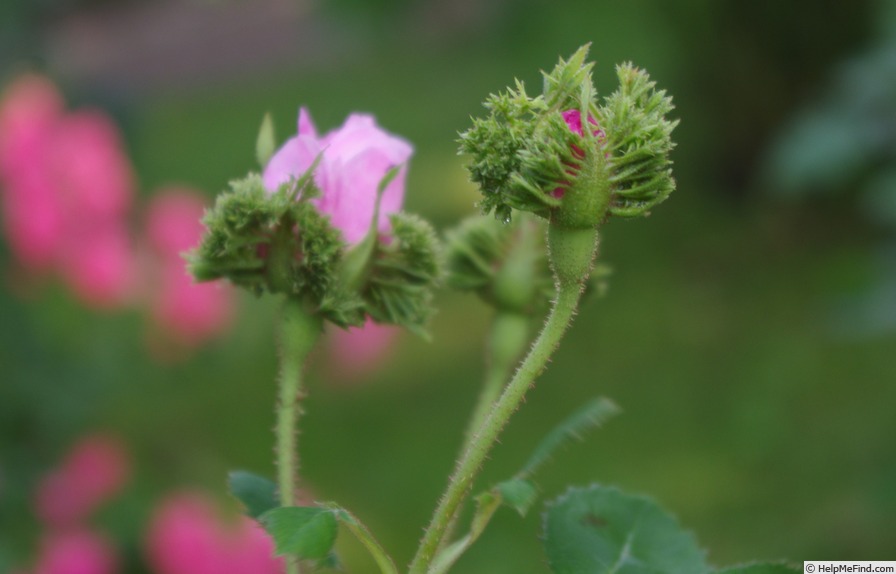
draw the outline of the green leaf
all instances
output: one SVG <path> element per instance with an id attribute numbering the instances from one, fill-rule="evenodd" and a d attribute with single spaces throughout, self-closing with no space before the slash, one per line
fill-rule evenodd
<path id="1" fill-rule="evenodd" d="M 698 546 L 692 534 L 683 530 L 675 519 L 649 498 L 626 494 L 615 488 L 593 485 L 586 488 L 573 489 L 550 506 L 545 516 L 544 543 L 549 564 L 554 574 L 704 574 L 709 572 L 704 553 Z"/>
<path id="2" fill-rule="evenodd" d="M 559 424 L 542 439 L 517 477 L 524 478 L 531 476 L 537 469 L 549 459 L 554 452 L 574 439 L 581 439 L 584 433 L 603 424 L 606 420 L 619 412 L 619 408 L 610 399 L 599 397 L 590 401 Z"/>
<path id="3" fill-rule="evenodd" d="M 262 121 L 256 141 L 256 158 L 260 166 L 264 168 L 276 150 L 276 142 L 274 126 L 270 113 L 266 113 Z"/>
<path id="4" fill-rule="evenodd" d="M 230 492 L 245 506 L 246 514 L 251 517 L 256 519 L 266 512 L 279 506 L 276 484 L 268 479 L 244 470 L 239 470 L 228 473 L 228 484 Z"/>
<path id="5" fill-rule="evenodd" d="M 338 530 L 336 518 L 331 510 L 314 507 L 279 507 L 265 513 L 258 519 L 274 540 L 277 555 L 293 555 L 303 559 L 322 559 L 327 557 L 334 544 Z"/>
<path id="6" fill-rule="evenodd" d="M 793 567 L 780 563 L 754 563 L 756 564 L 740 565 L 719 570 L 716 574 L 800 574 L 803 570 L 800 568 Z"/>
<path id="7" fill-rule="evenodd" d="M 494 490 L 499 494 L 503 503 L 517 511 L 521 516 L 525 516 L 528 511 L 537 499 L 537 490 L 533 484 L 527 480 L 517 479 L 512 479 L 496 485 Z"/>

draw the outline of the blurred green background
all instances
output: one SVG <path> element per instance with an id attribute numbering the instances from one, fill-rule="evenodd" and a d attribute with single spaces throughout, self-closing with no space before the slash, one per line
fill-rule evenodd
<path id="1" fill-rule="evenodd" d="M 372 111 L 382 126 L 411 140 L 417 149 L 409 173 L 407 207 L 446 229 L 476 208 L 455 140 L 488 95 L 518 78 L 536 88 L 540 71 L 590 41 L 597 87 L 606 95 L 615 88 L 613 63 L 632 60 L 673 95 L 681 123 L 675 132 L 677 192 L 647 220 L 609 222 L 603 237 L 602 258 L 615 269 L 607 296 L 586 305 L 547 371 L 503 436 L 480 480 L 483 488 L 515 471 L 551 426 L 590 396 L 606 395 L 623 407 L 623 415 L 556 457 L 538 478 L 546 501 L 571 484 L 610 483 L 655 497 L 696 533 L 716 566 L 757 559 L 893 559 L 896 546 L 896 241 L 896 178 L 879 182 L 896 164 L 896 13 L 889 2 L 792 1 L 783 3 L 547 0 L 423 0 L 86 2 L 74 0 L 6 1 L 0 9 L 0 74 L 40 69 L 62 84 L 71 105 L 102 105 L 121 122 L 144 194 L 168 182 L 184 182 L 213 193 L 254 167 L 254 137 L 264 111 L 273 113 L 281 140 L 293 132 L 298 105 L 308 106 L 322 132 L 338 126 L 352 110 Z M 231 334 L 178 362 L 158 362 L 147 352 L 142 318 L 127 314 L 97 315 L 80 307 L 60 286 L 25 294 L 10 288 L 0 286 L 0 556 L 18 562 L 33 543 L 35 520 L 28 515 L 30 488 L 78 435 L 101 428 L 124 436 L 134 451 L 137 475 L 125 495 L 98 518 L 131 550 L 128 572 L 141 572 L 139 538 L 154 500 L 173 487 L 200 486 L 226 500 L 224 476 L 233 467 L 271 474 L 275 355 L 272 330 L 275 303 L 244 297 Z M 489 312 L 474 296 L 441 293 L 429 343 L 403 335 L 391 360 L 361 384 L 338 382 L 320 352 L 311 370 L 310 393 L 300 441 L 304 476 L 317 498 L 338 500 L 362 518 L 401 564 L 406 564 L 444 486 L 478 387 Z M 540 513 L 524 518 L 504 510 L 456 569 L 460 572 L 548 573 L 539 543 Z M 374 572 L 374 566 L 346 536 L 340 543 L 349 572 Z M 859 117 L 875 128 L 876 147 L 848 139 Z M 10 252 L 0 243 L 0 265 L 9 268 Z"/>

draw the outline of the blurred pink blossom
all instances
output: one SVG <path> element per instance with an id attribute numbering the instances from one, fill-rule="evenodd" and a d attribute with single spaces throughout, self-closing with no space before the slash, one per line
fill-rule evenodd
<path id="1" fill-rule="evenodd" d="M 281 574 L 284 568 L 282 558 L 273 557 L 274 546 L 271 539 L 255 522 L 241 515 L 230 525 L 220 520 L 212 503 L 199 493 L 182 493 L 168 497 L 155 511 L 147 534 L 146 549 L 149 564 L 156 574 Z"/>
<path id="2" fill-rule="evenodd" d="M 329 351 L 331 367 L 334 375 L 339 379 L 348 381 L 358 379 L 378 367 L 386 358 L 400 330 L 397 326 L 379 324 L 368 318 L 365 324 L 361 327 L 345 329 L 332 329 Z"/>
<path id="3" fill-rule="evenodd" d="M 38 559 L 32 574 L 112 574 L 117 571 L 117 557 L 114 549 L 106 538 L 96 533 L 86 530 L 75 530 L 63 532 L 54 532 L 45 536 L 40 547 Z"/>
<path id="4" fill-rule="evenodd" d="M 270 160 L 264 172 L 264 183 L 269 190 L 274 191 L 282 184 L 303 174 L 321 153 L 322 157 L 315 174 L 315 180 L 323 195 L 314 201 L 320 211 L 330 216 L 332 224 L 343 232 L 345 240 L 351 244 L 359 242 L 369 229 L 374 214 L 377 187 L 390 168 L 397 166 L 404 166 L 414 151 L 412 146 L 405 140 L 380 129 L 371 115 L 351 114 L 341 128 L 319 137 L 307 110 L 303 108 L 299 111 L 298 134 L 286 142 Z M 405 189 L 406 167 L 402 167 L 399 174 L 385 189 L 381 201 L 378 225 L 380 231 L 387 233 L 389 229 L 389 214 L 401 210 Z"/>
<path id="5" fill-rule="evenodd" d="M 78 297 L 87 304 L 96 308 L 107 308 L 116 307 L 128 301 L 135 286 L 137 271 L 137 264 L 129 233 L 122 223 L 115 222 L 104 225 L 98 225 L 92 229 L 83 229 L 79 233 L 71 235 L 61 257 L 61 274 Z"/>
<path id="6" fill-rule="evenodd" d="M 79 217 L 90 222 L 124 217 L 131 206 L 134 194 L 134 178 L 129 160 L 123 150 L 123 145 L 116 126 L 107 116 L 98 111 L 77 111 L 64 116 L 58 123 L 53 134 L 51 155 L 52 173 L 61 200 Z"/>
<path id="7" fill-rule="evenodd" d="M 65 527 L 83 520 L 100 505 L 118 494 L 130 476 L 130 462 L 126 448 L 115 438 L 103 435 L 93 435 L 81 439 L 69 452 L 59 466 L 42 480 L 38 487 L 36 495 L 36 511 L 39 518 L 51 527 Z"/>
<path id="8" fill-rule="evenodd" d="M 136 268 L 126 219 L 134 197 L 133 173 L 116 127 L 108 117 L 97 111 L 65 112 L 62 97 L 50 81 L 30 74 L 14 82 L 7 90 L 0 105 L 0 176 L 4 229 L 16 258 L 29 271 L 58 271 L 84 303 L 97 307 L 113 307 L 128 302 L 135 279 Z"/>
<path id="9" fill-rule="evenodd" d="M 0 103 L 0 178 L 9 180 L 17 178 L 22 171 L 27 171 L 34 165 L 43 161 L 46 147 L 57 121 L 63 113 L 64 101 L 53 83 L 41 76 L 28 74 L 21 77 L 7 87 Z"/>
<path id="10" fill-rule="evenodd" d="M 193 190 L 185 188 L 170 188 L 157 193 L 147 208 L 146 230 L 147 242 L 152 253 L 152 259 L 150 305 L 155 323 L 183 344 L 194 345 L 223 332 L 229 325 L 232 313 L 233 299 L 231 290 L 219 283 L 196 283 L 188 272 L 182 254 L 198 244 L 204 229 L 201 222 L 205 204 L 202 195 Z"/>

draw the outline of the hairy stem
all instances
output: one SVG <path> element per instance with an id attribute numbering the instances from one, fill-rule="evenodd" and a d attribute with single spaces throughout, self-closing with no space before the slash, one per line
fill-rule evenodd
<path id="1" fill-rule="evenodd" d="M 509 379 L 513 369 L 525 349 L 529 335 L 529 317 L 523 313 L 507 311 L 498 311 L 493 322 L 486 349 L 486 370 L 482 388 L 466 430 L 464 441 L 460 452 L 461 456 L 470 446 L 475 436 L 475 432 L 482 426 L 500 395 L 504 385 Z M 440 547 L 444 547 L 454 533 L 459 517 L 459 512 L 455 512 L 442 538 Z"/>
<path id="2" fill-rule="evenodd" d="M 290 298 L 284 303 L 278 337 L 280 356 L 279 387 L 278 405 L 276 411 L 276 450 L 278 486 L 281 506 L 294 506 L 298 472 L 297 427 L 302 413 L 301 400 L 304 395 L 302 387 L 302 377 L 305 360 L 323 329 L 320 318 L 307 312 L 299 300 Z M 299 574 L 300 566 L 297 560 L 291 558 L 287 563 L 287 574 Z"/>
<path id="3" fill-rule="evenodd" d="M 581 292 L 581 285 L 568 284 L 560 289 L 544 328 L 513 378 L 471 440 L 464 454 L 459 461 L 410 567 L 411 574 L 424 574 L 431 563 L 452 518 L 467 495 L 481 466 L 507 422 L 517 409 L 536 378 L 544 369 L 551 355 L 558 345 L 575 312 Z"/>

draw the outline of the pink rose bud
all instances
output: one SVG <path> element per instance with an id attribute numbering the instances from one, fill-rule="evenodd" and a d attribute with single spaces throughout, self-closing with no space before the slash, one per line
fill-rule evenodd
<path id="1" fill-rule="evenodd" d="M 369 229 L 374 215 L 377 186 L 392 167 L 405 165 L 414 150 L 407 141 L 380 129 L 371 115 L 351 114 L 342 127 L 319 137 L 306 109 L 302 108 L 299 115 L 298 134 L 283 145 L 270 160 L 264 172 L 264 183 L 270 191 L 307 171 L 319 154 L 323 154 L 314 179 L 323 194 L 313 202 L 320 211 L 330 216 L 332 224 L 343 232 L 345 240 L 351 244 L 361 241 Z M 389 232 L 389 215 L 401 209 L 405 190 L 406 168 L 402 167 L 397 177 L 385 189 L 381 200 L 378 227 L 384 234 Z"/>
<path id="2" fill-rule="evenodd" d="M 571 131 L 579 135 L 583 135 L 581 116 L 581 112 L 577 109 L 573 109 L 562 112 L 562 117 Z M 552 191 L 551 195 L 558 198 L 563 197 L 565 190 L 565 186 L 559 186 Z M 585 152 L 577 146 L 573 146 L 573 151 L 578 158 L 584 158 Z M 596 136 L 601 140 L 605 139 L 604 133 L 599 127 L 592 132 Z M 570 165 L 566 171 L 567 174 L 574 177 L 577 172 L 576 167 Z M 588 117 L 589 123 L 595 126 L 599 126 L 593 117 Z"/>
<path id="3" fill-rule="evenodd" d="M 146 550 L 149 563 L 156 574 L 278 574 L 283 572 L 283 560 L 273 556 L 273 543 L 264 531 L 248 518 L 240 516 L 234 525 L 220 522 L 213 504 L 205 497 L 195 493 L 182 493 L 168 497 L 155 512 L 147 535 Z"/>
<path id="4" fill-rule="evenodd" d="M 39 558 L 33 572 L 37 574 L 112 574 L 117 572 L 117 560 L 115 552 L 110 543 L 101 535 L 85 530 L 78 530 L 61 533 L 54 533 L 46 536 L 41 545 Z"/>
<path id="5" fill-rule="evenodd" d="M 44 478 L 38 487 L 36 495 L 36 509 L 38 517 L 48 525 L 58 527 L 69 525 L 83 520 L 100 505 L 118 494 L 130 477 L 130 462 L 126 449 L 116 438 L 100 435 L 93 435 L 80 440 L 70 451 L 57 469 Z"/>
<path id="6" fill-rule="evenodd" d="M 153 254 L 152 289 L 150 305 L 155 323 L 180 342 L 187 345 L 195 345 L 225 331 L 230 325 L 233 304 L 232 291 L 220 283 L 195 283 L 188 271 L 182 254 L 199 244 L 203 231 L 201 220 L 205 206 L 203 196 L 194 190 L 183 188 L 170 188 L 154 196 L 148 208 L 146 228 L 147 240 Z"/>

